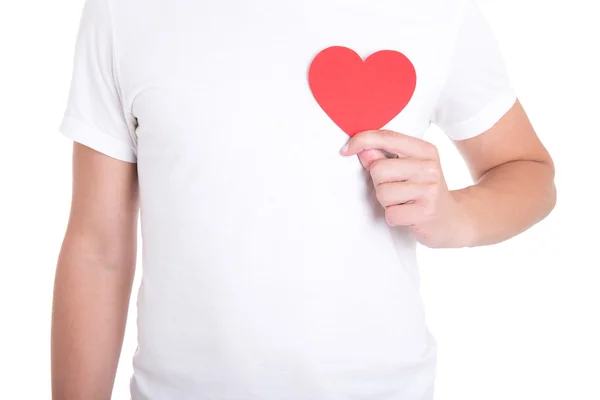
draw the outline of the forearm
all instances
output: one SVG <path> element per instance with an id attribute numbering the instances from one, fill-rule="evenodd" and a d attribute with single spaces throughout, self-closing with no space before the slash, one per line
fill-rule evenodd
<path id="1" fill-rule="evenodd" d="M 464 245 L 470 247 L 488 245 L 498 243 L 508 239 L 524 231 L 538 222 L 548 215 L 554 207 L 556 199 L 556 190 L 554 184 L 554 169 L 551 162 L 523 161 L 513 161 L 496 167 L 487 172 L 475 185 L 452 192 L 470 228 L 469 240 Z"/>
<path id="2" fill-rule="evenodd" d="M 56 274 L 52 322 L 52 388 L 54 400 L 106 400 L 110 399 L 123 338 L 134 270 L 135 259 L 108 258 L 109 251 L 98 251 L 97 246 L 75 234 L 67 234 L 60 256 Z"/>

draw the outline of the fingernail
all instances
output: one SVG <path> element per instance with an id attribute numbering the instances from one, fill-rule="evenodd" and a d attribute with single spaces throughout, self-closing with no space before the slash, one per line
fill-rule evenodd
<path id="1" fill-rule="evenodd" d="M 350 145 L 346 144 L 341 148 L 340 152 L 341 154 L 345 154 L 348 150 Z"/>

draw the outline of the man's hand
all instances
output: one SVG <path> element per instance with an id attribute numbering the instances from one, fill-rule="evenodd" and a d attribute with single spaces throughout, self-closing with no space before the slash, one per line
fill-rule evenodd
<path id="1" fill-rule="evenodd" d="M 355 135 L 342 150 L 343 155 L 348 156 L 357 154 L 362 164 L 370 171 L 379 201 L 385 209 L 387 221 L 392 225 L 410 226 L 421 243 L 430 247 L 470 247 L 494 244 L 508 239 L 524 231 L 543 219 L 550 213 L 556 202 L 556 189 L 554 183 L 554 165 L 551 157 L 537 136 L 520 102 L 516 101 L 512 108 L 495 124 L 488 130 L 465 140 L 454 141 L 470 170 L 475 184 L 459 190 L 448 191 L 441 169 L 436 148 L 428 142 L 390 131 L 367 131 Z M 388 160 L 382 150 L 397 156 Z"/>
<path id="2" fill-rule="evenodd" d="M 370 172 L 378 201 L 384 207 L 386 220 L 390 226 L 410 226 L 419 242 L 429 247 L 462 247 L 469 243 L 472 229 L 466 214 L 448 189 L 442 172 L 438 153 L 435 146 L 423 140 L 387 130 L 362 132 L 352 137 L 340 153 L 345 156 L 358 155 L 363 166 Z M 381 150 L 391 154 L 395 158 L 388 158 Z"/>

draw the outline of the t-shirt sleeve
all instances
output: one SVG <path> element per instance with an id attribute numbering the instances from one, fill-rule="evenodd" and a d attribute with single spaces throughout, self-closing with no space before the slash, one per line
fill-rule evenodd
<path id="1" fill-rule="evenodd" d="M 452 140 L 468 139 L 486 131 L 499 121 L 514 104 L 516 99 L 500 50 L 493 34 L 475 0 L 466 0 L 454 43 L 447 76 L 436 106 L 432 122 L 439 126 Z"/>
<path id="2" fill-rule="evenodd" d="M 136 162 L 135 129 L 134 118 L 124 109 L 117 74 L 114 30 L 112 24 L 108 0 L 86 0 L 81 16 L 76 40 L 71 81 L 66 108 L 58 129 L 62 134 L 71 139 L 118 160 L 129 162 Z"/>

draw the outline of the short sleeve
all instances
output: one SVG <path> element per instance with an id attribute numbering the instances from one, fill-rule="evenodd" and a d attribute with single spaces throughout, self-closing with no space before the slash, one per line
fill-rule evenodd
<path id="1" fill-rule="evenodd" d="M 514 104 L 516 99 L 499 47 L 493 34 L 475 0 L 465 0 L 464 8 L 455 39 L 445 82 L 436 106 L 432 122 L 439 126 L 452 140 L 468 139 L 486 131 L 499 121 Z"/>
<path id="2" fill-rule="evenodd" d="M 113 158 L 128 162 L 136 162 L 136 147 L 134 141 L 135 119 L 124 110 L 116 67 L 114 30 L 112 24 L 108 0 L 86 0 L 81 16 L 76 40 L 71 81 L 66 108 L 58 130 L 67 137 Z"/>

